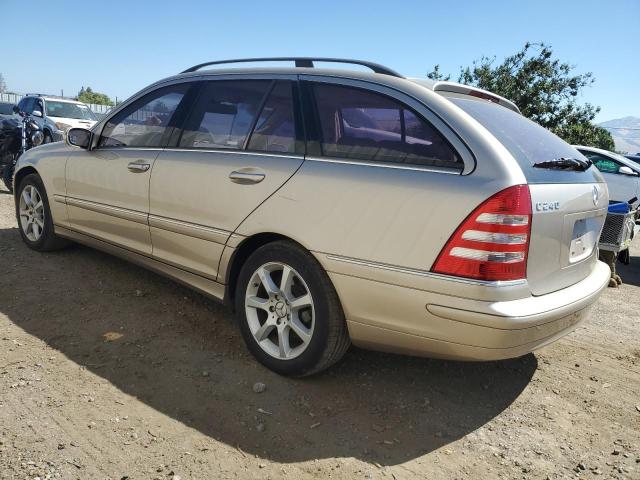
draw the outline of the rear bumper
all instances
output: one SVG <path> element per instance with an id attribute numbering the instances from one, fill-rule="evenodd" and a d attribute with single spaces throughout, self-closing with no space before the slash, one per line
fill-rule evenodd
<path id="1" fill-rule="evenodd" d="M 454 296 L 395 285 L 338 273 L 329 273 L 343 304 L 350 334 L 354 344 L 371 349 L 459 360 L 494 360 L 521 356 L 554 341 L 570 332 L 588 317 L 589 309 L 609 282 L 610 270 L 603 262 L 597 262 L 589 276 L 580 282 L 562 290 L 542 296 L 491 302 Z"/>

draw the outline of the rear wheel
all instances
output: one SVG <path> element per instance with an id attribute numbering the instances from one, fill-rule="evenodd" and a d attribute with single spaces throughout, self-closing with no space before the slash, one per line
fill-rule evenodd
<path id="1" fill-rule="evenodd" d="M 37 174 L 29 174 L 22 179 L 17 191 L 16 204 L 16 215 L 21 236 L 29 248 L 38 251 L 50 251 L 66 247 L 71 242 L 55 235 L 52 217 L 45 189 L 41 179 Z"/>
<path id="2" fill-rule="evenodd" d="M 239 275 L 235 301 L 237 316 L 244 339 L 249 349 L 259 362 L 279 374 L 291 376 L 311 375 L 327 368 L 342 358 L 350 343 L 342 309 L 336 293 L 326 273 L 311 254 L 292 242 L 278 241 L 259 248 L 246 261 Z"/>

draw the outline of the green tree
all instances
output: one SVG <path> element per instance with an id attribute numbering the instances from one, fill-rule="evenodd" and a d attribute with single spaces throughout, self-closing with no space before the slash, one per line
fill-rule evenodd
<path id="1" fill-rule="evenodd" d="M 98 104 L 112 106 L 115 104 L 106 94 L 95 92 L 89 87 L 82 87 L 77 96 L 77 100 L 85 103 L 94 104 Z"/>
<path id="2" fill-rule="evenodd" d="M 560 137 L 573 144 L 598 147 L 610 151 L 615 151 L 615 144 L 612 136 L 609 131 L 590 122 L 567 124 L 556 129 L 555 132 Z"/>
<path id="3" fill-rule="evenodd" d="M 432 71 L 427 74 L 427 78 L 434 80 L 439 80 L 448 81 L 452 78 L 449 74 L 445 75 L 441 72 L 439 64 L 436 64 L 433 69 Z"/>
<path id="4" fill-rule="evenodd" d="M 526 43 L 520 51 L 507 57 L 501 62 L 497 62 L 495 57 L 491 58 L 483 56 L 469 67 L 461 68 L 458 79 L 460 83 L 471 85 L 490 91 L 509 99 L 515 103 L 524 115 L 555 133 L 569 143 L 589 145 L 607 149 L 613 149 L 613 140 L 609 132 L 595 125 L 593 121 L 600 108 L 588 103 L 580 104 L 577 99 L 581 91 L 595 82 L 592 73 L 575 74 L 573 66 L 554 57 L 551 47 L 543 43 L 538 44 Z M 438 80 L 451 78 L 441 73 L 438 64 L 426 77 Z"/>

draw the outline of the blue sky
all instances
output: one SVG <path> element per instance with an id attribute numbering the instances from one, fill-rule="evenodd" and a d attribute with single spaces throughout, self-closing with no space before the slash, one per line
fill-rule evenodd
<path id="1" fill-rule="evenodd" d="M 4 25 L 16 25 L 10 46 L 6 43 L 0 59 L 0 69 L 10 90 L 75 95 L 81 86 L 90 86 L 113 97 L 126 98 L 151 82 L 207 60 L 241 57 L 294 55 L 360 58 L 383 63 L 408 76 L 424 76 L 434 64 L 440 64 L 443 71 L 456 73 L 482 55 L 503 57 L 516 51 L 527 41 L 551 43 L 557 57 L 576 66 L 576 72 L 593 72 L 597 83 L 583 94 L 582 100 L 601 106 L 600 121 L 631 115 L 640 116 L 640 0 L 570 1 L 559 0 L 458 2 L 402 1 L 246 1 L 223 2 L 202 0 L 94 1 L 58 0 L 41 9 L 38 2 L 28 3 L 40 13 L 31 16 L 23 0 L 0 0 L 0 14 Z"/>

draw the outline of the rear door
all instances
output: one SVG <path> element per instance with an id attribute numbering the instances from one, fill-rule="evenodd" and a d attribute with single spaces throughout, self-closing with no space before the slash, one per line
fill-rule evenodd
<path id="1" fill-rule="evenodd" d="M 193 272 L 213 279 L 217 277 L 219 259 L 228 237 L 247 216 L 294 174 L 304 161 L 304 144 L 297 99 L 297 88 L 294 76 L 273 78 L 258 77 L 239 79 L 235 76 L 203 81 L 198 96 L 182 128 L 173 136 L 171 145 L 160 154 L 155 163 L 150 186 L 150 225 L 154 257 Z"/>

